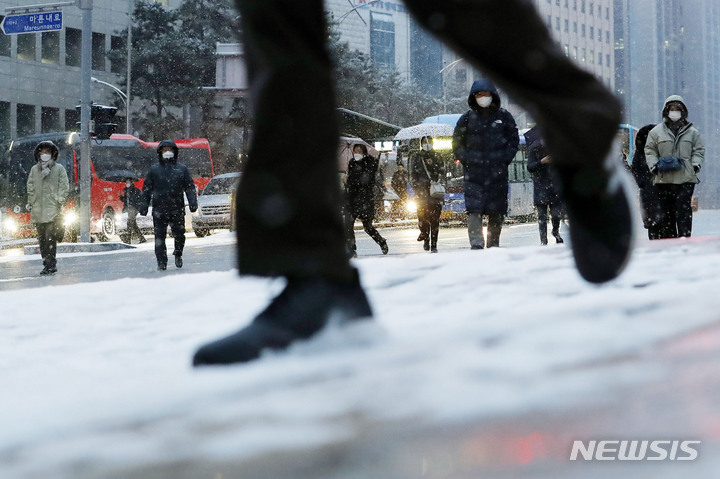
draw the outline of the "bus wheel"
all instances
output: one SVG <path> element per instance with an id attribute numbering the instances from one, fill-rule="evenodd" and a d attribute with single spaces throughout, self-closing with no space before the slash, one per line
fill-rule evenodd
<path id="1" fill-rule="evenodd" d="M 103 213 L 101 227 L 101 231 L 98 235 L 98 240 L 105 242 L 110 240 L 116 233 L 115 215 L 113 209 L 108 209 Z"/>

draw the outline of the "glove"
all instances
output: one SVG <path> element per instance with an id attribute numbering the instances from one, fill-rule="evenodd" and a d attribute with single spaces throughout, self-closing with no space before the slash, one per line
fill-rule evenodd
<path id="1" fill-rule="evenodd" d="M 197 212 L 198 208 L 197 206 L 190 206 L 189 209 L 191 213 Z"/>

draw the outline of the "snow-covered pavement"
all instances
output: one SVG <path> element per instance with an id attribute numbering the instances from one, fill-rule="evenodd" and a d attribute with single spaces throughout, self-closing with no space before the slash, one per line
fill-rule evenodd
<path id="1" fill-rule="evenodd" d="M 0 292 L 0 477 L 4 479 L 141 477 L 174 478 L 280 477 L 274 461 L 281 456 L 288 463 L 303 466 L 286 477 L 368 477 L 363 470 L 386 470 L 384 477 L 410 477 L 396 471 L 418 470 L 414 477 L 482 477 L 480 470 L 513 471 L 491 457 L 477 463 L 476 474 L 461 475 L 428 466 L 426 455 L 390 443 L 403 437 L 432 444 L 433 436 L 451 445 L 454 432 L 485 423 L 500 431 L 519 421 L 567 417 L 590 408 L 610 407 L 636 389 L 645 391 L 677 373 L 677 365 L 666 346 L 714 329 L 720 319 L 720 237 L 698 236 L 689 240 L 639 241 L 630 267 L 619 279 L 599 287 L 583 282 L 575 270 L 569 249 L 563 246 L 509 248 L 359 259 L 356 263 L 375 310 L 375 320 L 347 330 L 332 328 L 315 340 L 248 365 L 197 370 L 190 368 L 190 358 L 197 345 L 243 326 L 283 287 L 282 281 L 237 277 L 235 271 L 112 281 Z M 573 477 L 593 477 L 620 477 L 594 463 L 578 464 L 565 459 L 555 465 Z M 358 440 L 371 437 L 374 448 L 403 451 L 396 465 L 364 464 L 368 443 Z M 695 235 L 720 235 L 720 211 L 701 211 L 695 218 Z M 659 477 L 687 477 L 688 465 L 666 462 Z M 717 451 L 720 435 L 697 429 L 706 451 Z M 720 457 L 700 456 L 698 466 L 720 470 Z M 648 360 L 657 349 L 664 361 Z M 720 419 L 720 405 L 708 410 Z M 640 463 L 635 477 L 647 477 Z M 717 360 L 718 343 L 709 346 Z M 344 475 L 333 476 L 339 462 Z"/>

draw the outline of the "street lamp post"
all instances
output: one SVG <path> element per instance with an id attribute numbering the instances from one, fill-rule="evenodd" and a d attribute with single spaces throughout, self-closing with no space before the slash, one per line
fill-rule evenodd
<path id="1" fill-rule="evenodd" d="M 443 75 L 441 78 L 442 83 L 443 95 L 443 113 L 447 113 L 446 87 L 446 82 Z M 438 72 L 442 75 L 446 71 L 451 69 L 458 65 L 458 64 L 465 59 L 461 58 L 454 61 L 447 65 Z"/>
<path id="2" fill-rule="evenodd" d="M 128 96 L 117 87 L 107 82 L 102 81 L 94 77 L 91 77 L 91 81 L 97 83 L 105 85 L 111 88 L 117 93 L 120 95 L 121 99 L 122 100 L 126 110 L 127 112 L 128 100 Z"/>

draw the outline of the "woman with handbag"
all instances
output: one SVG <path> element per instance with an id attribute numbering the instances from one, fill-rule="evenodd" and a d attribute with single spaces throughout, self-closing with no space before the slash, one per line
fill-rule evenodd
<path id="1" fill-rule="evenodd" d="M 444 200 L 444 188 L 441 184 L 445 174 L 442 161 L 432 149 L 431 138 L 423 137 L 420 143 L 421 149 L 413 154 L 410 160 L 411 170 L 410 181 L 415 194 L 420 232 L 418 241 L 423 241 L 423 249 L 437 254 L 437 244 L 439 232 L 439 222 Z"/>
<path id="2" fill-rule="evenodd" d="M 373 225 L 375 211 L 374 198 L 375 179 L 379 164 L 379 160 L 369 155 L 365 146 L 361 144 L 354 144 L 353 149 L 353 158 L 349 159 L 347 175 L 344 179 L 347 202 L 345 221 L 347 246 L 350 256 L 357 257 L 354 230 L 354 223 L 357 218 L 361 220 L 365 231 L 380 247 L 383 254 L 387 254 L 389 250 L 386 241 Z"/>

